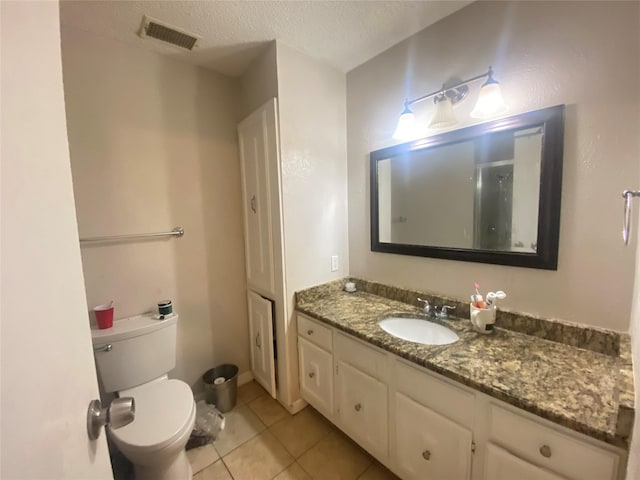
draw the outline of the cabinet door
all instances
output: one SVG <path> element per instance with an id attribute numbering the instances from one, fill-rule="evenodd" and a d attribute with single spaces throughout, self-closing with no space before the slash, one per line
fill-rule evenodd
<path id="1" fill-rule="evenodd" d="M 339 423 L 350 436 L 373 454 L 385 457 L 387 453 L 387 388 L 385 384 L 358 369 L 343 361 L 338 361 L 337 382 L 337 403 Z"/>
<path id="2" fill-rule="evenodd" d="M 333 414 L 334 391 L 333 386 L 333 359 L 331 354 L 322 349 L 303 338 L 299 337 L 298 342 L 300 373 L 300 385 L 302 397 L 318 410 L 331 418 Z"/>
<path id="3" fill-rule="evenodd" d="M 250 328 L 250 344 L 252 373 L 256 381 L 260 384 L 275 398 L 276 394 L 275 379 L 275 368 L 273 339 L 272 302 L 253 292 L 249 292 L 248 297 Z"/>
<path id="4" fill-rule="evenodd" d="M 244 228 L 247 284 L 250 288 L 268 295 L 275 295 L 275 275 L 274 228 L 280 228 L 276 224 L 279 216 L 275 215 L 274 208 L 277 209 L 278 185 L 277 179 L 273 179 L 274 173 L 273 164 L 278 162 L 275 98 L 273 100 L 252 114 L 238 125 L 244 213 Z"/>
<path id="5" fill-rule="evenodd" d="M 408 479 L 445 480 L 465 480 L 470 478 L 472 449 L 472 435 L 471 431 L 455 423 L 432 410 L 420 404 L 400 393 L 396 393 L 396 432 L 397 460 L 398 466 Z"/>
<path id="6" fill-rule="evenodd" d="M 564 478 L 527 462 L 490 443 L 487 446 L 487 452 L 485 464 L 485 480 L 565 480 Z"/>

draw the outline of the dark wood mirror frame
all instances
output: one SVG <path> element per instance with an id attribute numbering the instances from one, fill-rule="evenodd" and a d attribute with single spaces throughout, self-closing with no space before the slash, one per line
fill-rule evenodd
<path id="1" fill-rule="evenodd" d="M 553 270 L 557 270 L 560 218 L 564 137 L 564 104 L 500 119 L 440 134 L 370 152 L 371 240 L 371 251 L 426 257 Z M 379 225 L 378 162 L 413 151 L 471 140 L 492 133 L 525 128 L 541 126 L 543 134 L 540 173 L 540 192 L 538 214 L 537 249 L 535 253 L 455 248 L 432 246 L 386 243 L 380 242 Z"/>

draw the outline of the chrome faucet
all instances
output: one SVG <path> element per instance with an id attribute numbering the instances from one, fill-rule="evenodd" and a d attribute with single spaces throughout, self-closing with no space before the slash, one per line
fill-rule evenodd
<path id="1" fill-rule="evenodd" d="M 430 316 L 433 317 L 435 316 L 435 307 L 431 305 L 430 304 L 428 300 L 424 299 L 418 297 L 416 301 L 424 303 L 423 311 Z"/>
<path id="2" fill-rule="evenodd" d="M 454 310 L 456 306 L 443 305 L 441 308 L 440 312 L 437 312 L 436 315 L 439 318 L 443 319 L 447 319 L 449 314 L 449 310 Z"/>
<path id="3" fill-rule="evenodd" d="M 447 319 L 450 310 L 454 310 L 455 308 L 454 306 L 444 305 L 438 307 L 434 305 L 430 305 L 429 301 L 425 299 L 417 298 L 417 301 L 424 303 L 423 311 L 428 315 L 433 318 Z"/>

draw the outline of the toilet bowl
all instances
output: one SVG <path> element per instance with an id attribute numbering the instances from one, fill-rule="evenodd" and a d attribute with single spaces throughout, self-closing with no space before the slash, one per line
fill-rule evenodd
<path id="1" fill-rule="evenodd" d="M 135 401 L 135 418 L 131 423 L 123 427 L 108 430 L 112 442 L 133 465 L 136 480 L 192 480 L 192 470 L 185 453 L 185 447 L 195 422 L 196 410 L 192 392 L 188 384 L 176 379 L 168 379 L 167 375 L 176 365 L 176 335 L 178 315 L 160 320 L 149 314 L 114 321 L 112 328 L 92 330 L 95 359 L 104 392 L 133 397 Z"/>
<path id="2" fill-rule="evenodd" d="M 119 429 L 109 430 L 109 434 L 114 443 L 126 458 L 133 463 L 136 480 L 188 480 L 192 478 L 191 467 L 185 453 L 185 447 L 195 422 L 196 410 L 191 388 L 182 381 L 173 379 L 146 384 L 126 391 L 126 395 L 134 397 L 136 404 L 136 416 L 132 423 Z"/>

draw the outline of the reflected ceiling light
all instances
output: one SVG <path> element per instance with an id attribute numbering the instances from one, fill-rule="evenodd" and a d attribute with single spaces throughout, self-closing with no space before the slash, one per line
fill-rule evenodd
<path id="1" fill-rule="evenodd" d="M 424 133 L 424 127 L 418 124 L 410 107 L 425 100 L 433 98 L 436 105 L 436 110 L 428 128 L 435 129 L 445 128 L 458 124 L 453 111 L 453 106 L 465 98 L 469 91 L 468 84 L 486 77 L 486 82 L 482 85 L 477 103 L 470 115 L 475 118 L 487 118 L 498 115 L 506 111 L 507 107 L 501 95 L 499 84 L 493 77 L 493 71 L 490 66 L 488 71 L 479 75 L 475 76 L 449 87 L 444 86 L 439 90 L 411 100 L 405 99 L 404 108 L 400 116 L 397 127 L 392 138 L 399 140 L 414 140 Z"/>

